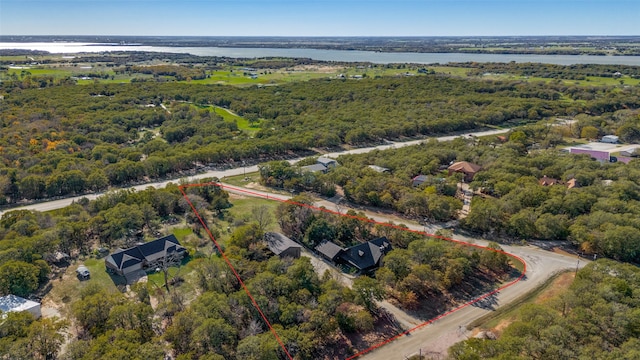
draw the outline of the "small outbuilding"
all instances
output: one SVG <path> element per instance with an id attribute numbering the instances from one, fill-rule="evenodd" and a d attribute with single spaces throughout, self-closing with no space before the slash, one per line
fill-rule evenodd
<path id="1" fill-rule="evenodd" d="M 619 142 L 619 137 L 614 135 L 606 135 L 601 138 L 601 142 L 607 143 L 611 143 L 615 144 Z"/>
<path id="2" fill-rule="evenodd" d="M 265 235 L 265 239 L 267 246 L 273 253 L 281 258 L 299 258 L 301 255 L 302 246 L 297 243 L 283 234 L 272 232 L 267 232 Z"/>
<path id="3" fill-rule="evenodd" d="M 14 295 L 9 295 L 0 297 L 0 310 L 2 313 L 27 311 L 33 315 L 37 319 L 41 317 L 41 307 L 40 303 L 33 301 Z"/>

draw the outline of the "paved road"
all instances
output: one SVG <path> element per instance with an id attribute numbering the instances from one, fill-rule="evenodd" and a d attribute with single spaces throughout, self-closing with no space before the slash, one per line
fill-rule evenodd
<path id="1" fill-rule="evenodd" d="M 520 258 L 526 262 L 527 268 L 525 276 L 522 280 L 479 303 L 465 307 L 411 333 L 368 353 L 362 355 L 359 359 L 376 360 L 403 359 L 417 353 L 437 355 L 445 355 L 448 348 L 455 343 L 466 339 L 471 334 L 465 329 L 468 324 L 499 307 L 513 301 L 523 294 L 529 292 L 543 283 L 554 274 L 562 270 L 580 268 L 587 264 L 586 260 L 574 257 L 551 252 L 544 250 L 532 245 L 519 246 L 515 245 L 502 245 L 503 250 Z M 405 224 L 411 230 L 424 231 L 425 227 L 421 225 L 379 212 L 364 211 L 366 216 L 376 221 L 383 222 L 392 221 L 397 224 Z M 264 197 L 268 196 L 273 199 L 286 200 L 291 196 L 270 193 L 253 189 L 248 190 L 223 184 L 226 190 L 234 193 Z M 487 246 L 489 241 L 483 239 L 471 238 L 457 234 L 453 234 L 454 239 L 481 246 Z M 343 205 L 339 206 L 329 201 L 323 200 L 314 204 L 335 211 L 345 213 L 349 208 Z M 411 316 L 401 316 L 395 311 L 389 311 L 395 314 L 401 324 L 407 326 L 416 322 Z"/>
<path id="2" fill-rule="evenodd" d="M 0 211 L 0 218 L 6 211 L 21 209 L 43 211 L 48 211 L 65 207 L 69 205 L 73 202 L 85 197 L 92 200 L 101 195 L 103 193 L 97 193 L 49 201 L 14 207 Z M 211 171 L 185 178 L 192 182 L 201 179 L 215 177 L 220 178 L 239 175 L 258 171 L 258 166 L 250 166 L 225 170 Z M 382 150 L 392 148 L 396 148 L 420 144 L 428 140 L 427 139 L 404 142 L 398 142 L 372 147 L 354 149 L 349 151 L 335 152 L 323 155 L 335 158 L 341 155 L 348 154 L 356 154 L 369 152 L 375 150 Z M 177 183 L 179 179 L 157 182 L 150 182 L 145 184 L 127 187 L 130 189 L 143 190 L 148 187 L 161 188 L 166 187 L 168 183 Z M 508 128 L 499 130 L 493 130 L 469 133 L 475 136 L 485 136 L 508 132 Z M 454 136 L 446 136 L 434 138 L 440 141 L 449 141 L 461 135 Z M 302 158 L 288 160 L 292 164 L 302 160 Z"/>
<path id="3" fill-rule="evenodd" d="M 468 306 L 441 319 L 362 356 L 361 359 L 379 360 L 402 359 L 421 350 L 423 354 L 432 352 L 445 353 L 448 347 L 457 341 L 465 339 L 468 334 L 464 329 L 466 325 L 495 308 L 510 302 L 541 284 L 553 274 L 564 269 L 574 269 L 577 264 L 577 258 L 553 253 L 531 246 L 503 246 L 504 250 L 522 258 L 528 265 L 525 279 L 502 291 L 493 298 L 477 306 Z M 93 194 L 17 207 L 13 209 L 31 209 L 41 211 L 46 211 L 64 207 L 84 197 L 94 199 L 101 194 Z M 207 177 L 219 177 L 239 175 L 245 172 L 254 172 L 258 170 L 256 166 L 220 171 L 211 171 L 186 179 L 192 182 Z M 348 153 L 365 153 L 373 150 L 415 145 L 426 140 L 419 140 L 403 143 L 396 143 L 369 148 L 355 149 L 350 151 L 333 153 L 324 156 L 335 157 Z M 391 220 L 397 223 L 404 223 L 412 230 L 425 230 L 424 226 L 409 222 L 381 213 L 364 211 L 367 216 L 377 221 L 385 222 Z M 176 180 L 139 185 L 130 187 L 139 190 L 149 187 L 161 188 Z M 329 209 L 346 211 L 346 208 L 327 201 L 322 201 L 317 204 Z M 251 192 L 276 199 L 287 200 L 289 196 L 251 190 Z M 487 241 L 480 239 L 470 239 L 454 234 L 455 239 L 466 241 L 480 245 L 487 245 Z M 497 130 L 493 131 L 472 133 L 476 136 L 480 136 L 503 133 L 508 130 Z M 458 136 L 438 137 L 440 141 L 450 140 Z M 233 192 L 245 190 L 227 188 Z M 586 265 L 585 261 L 581 260 L 579 266 Z M 289 162 L 295 163 L 301 159 L 294 159 Z"/>

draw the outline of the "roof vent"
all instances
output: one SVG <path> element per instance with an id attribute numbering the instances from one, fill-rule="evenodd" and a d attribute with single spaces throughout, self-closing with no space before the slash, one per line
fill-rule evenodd
<path id="1" fill-rule="evenodd" d="M 358 254 L 360 257 L 364 256 L 364 251 L 360 250 L 359 249 Z"/>

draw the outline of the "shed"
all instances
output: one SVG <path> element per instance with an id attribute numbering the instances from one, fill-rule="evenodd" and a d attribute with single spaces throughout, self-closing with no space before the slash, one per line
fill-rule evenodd
<path id="1" fill-rule="evenodd" d="M 4 313 L 10 312 L 14 312 L 27 311 L 33 315 L 36 319 L 41 317 L 41 307 L 40 303 L 33 301 L 14 295 L 9 295 L 0 297 L 0 310 Z"/>
<path id="2" fill-rule="evenodd" d="M 293 258 L 299 258 L 301 254 L 302 247 L 297 243 L 283 234 L 273 232 L 269 232 L 265 234 L 265 240 L 268 248 L 275 254 L 282 258 L 288 257 Z"/>
<path id="3" fill-rule="evenodd" d="M 561 184 L 561 181 L 557 179 L 548 177 L 545 175 L 540 179 L 539 180 L 539 185 L 544 186 L 550 186 L 558 184 Z"/>
<path id="4" fill-rule="evenodd" d="M 601 138 L 601 142 L 608 143 L 614 143 L 614 144 L 619 142 L 619 137 L 614 135 L 606 135 Z"/>

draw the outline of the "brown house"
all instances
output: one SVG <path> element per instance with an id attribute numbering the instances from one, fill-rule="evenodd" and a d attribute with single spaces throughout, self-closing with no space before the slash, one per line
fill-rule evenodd
<path id="1" fill-rule="evenodd" d="M 460 161 L 455 163 L 448 167 L 449 175 L 451 175 L 455 172 L 462 173 L 464 174 L 464 182 L 471 182 L 477 172 L 481 170 L 481 166 L 468 162 L 464 161 Z"/>
<path id="2" fill-rule="evenodd" d="M 543 178 L 539 179 L 539 185 L 544 186 L 550 186 L 558 184 L 561 184 L 561 181 L 557 179 L 548 177 L 545 175 L 544 174 Z"/>

